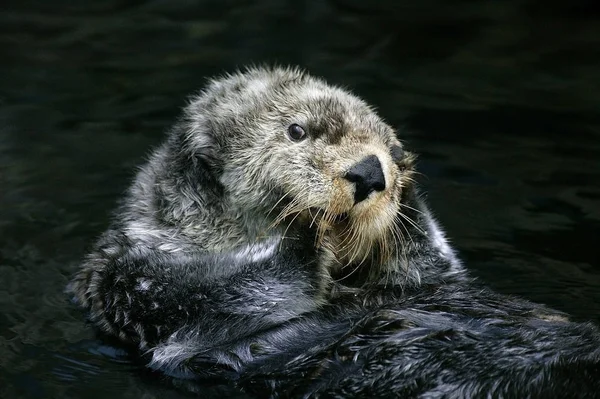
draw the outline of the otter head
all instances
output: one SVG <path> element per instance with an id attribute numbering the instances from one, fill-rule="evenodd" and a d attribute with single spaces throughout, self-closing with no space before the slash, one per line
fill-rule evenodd
<path id="1" fill-rule="evenodd" d="M 412 156 L 404 150 L 393 129 L 380 118 L 368 104 L 345 90 L 332 86 L 297 69 L 253 69 L 229 76 L 211 82 L 202 94 L 189 105 L 187 112 L 190 123 L 188 134 L 189 147 L 201 154 L 217 175 L 231 208 L 249 223 L 263 223 L 265 227 L 285 227 L 293 223 L 308 223 L 318 228 L 318 245 L 329 246 L 342 264 L 359 262 L 374 254 L 385 257 L 397 238 L 396 223 L 401 201 L 411 179 Z"/>

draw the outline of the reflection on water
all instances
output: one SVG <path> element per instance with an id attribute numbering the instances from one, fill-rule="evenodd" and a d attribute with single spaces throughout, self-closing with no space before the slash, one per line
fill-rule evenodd
<path id="1" fill-rule="evenodd" d="M 7 0 L 0 15 L 0 325 L 0 397 L 37 398 L 173 398 L 183 396 L 155 375 L 142 372 L 119 350 L 97 340 L 92 330 L 82 322 L 84 316 L 71 306 L 61 291 L 89 244 L 106 226 L 110 210 L 130 180 L 135 167 L 158 141 L 190 93 L 200 88 L 207 76 L 254 62 L 297 63 L 330 80 L 350 87 L 378 107 L 387 120 L 401 129 L 401 137 L 420 154 L 419 164 L 430 203 L 475 275 L 499 291 L 518 294 L 572 313 L 579 319 L 600 319 L 600 265 L 595 261 L 600 230 L 600 140 L 600 53 L 600 27 L 597 2 L 475 1 L 366 2 L 349 0 L 236 2 L 168 0 L 142 1 L 99 0 L 92 2 Z M 202 389 L 202 397 L 234 395 L 220 386 Z"/>

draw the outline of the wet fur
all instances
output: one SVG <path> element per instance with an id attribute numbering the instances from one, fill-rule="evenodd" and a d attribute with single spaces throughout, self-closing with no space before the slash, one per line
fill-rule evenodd
<path id="1" fill-rule="evenodd" d="M 69 287 L 79 305 L 89 310 L 92 322 L 104 332 L 136 346 L 151 368 L 195 379 L 220 377 L 257 396 L 292 397 L 316 396 L 337 397 L 451 397 L 487 395 L 562 397 L 575 393 L 592 398 L 600 388 L 600 333 L 594 325 L 571 323 L 563 314 L 529 302 L 496 294 L 472 283 L 414 185 L 411 154 L 401 151 L 397 160 L 392 147 L 401 148 L 393 130 L 362 100 L 296 69 L 254 69 L 212 80 L 204 91 L 193 98 L 163 144 L 142 167 L 107 232 L 97 242 Z M 353 208 L 351 187 L 339 177 L 346 168 L 370 152 L 380 157 L 390 189 Z M 303 144 L 285 141 L 285 127 L 298 121 L 308 128 L 312 142 Z M 341 222 L 335 218 L 346 212 L 349 218 Z"/>

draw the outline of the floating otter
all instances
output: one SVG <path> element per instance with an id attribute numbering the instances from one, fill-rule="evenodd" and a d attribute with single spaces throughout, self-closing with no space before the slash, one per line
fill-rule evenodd
<path id="1" fill-rule="evenodd" d="M 211 81 L 203 92 L 193 98 L 163 144 L 139 172 L 108 231 L 103 234 L 68 288 L 101 331 L 136 345 L 152 368 L 194 379 L 219 377 L 256 396 L 301 397 L 311 396 L 358 397 L 550 396 L 594 395 L 600 388 L 600 331 L 591 324 L 571 323 L 562 313 L 522 300 L 498 295 L 473 283 L 425 204 L 414 181 L 413 157 L 398 140 L 395 132 L 365 102 L 298 69 L 256 68 Z"/>

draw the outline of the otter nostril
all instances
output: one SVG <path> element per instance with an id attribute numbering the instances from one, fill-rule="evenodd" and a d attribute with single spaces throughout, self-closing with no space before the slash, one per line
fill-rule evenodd
<path id="1" fill-rule="evenodd" d="M 360 202 L 367 198 L 370 193 L 374 191 L 381 191 L 385 190 L 385 178 L 381 164 L 377 156 L 373 155 L 372 154 L 350 168 L 344 176 L 347 180 L 355 184 L 355 203 Z"/>

